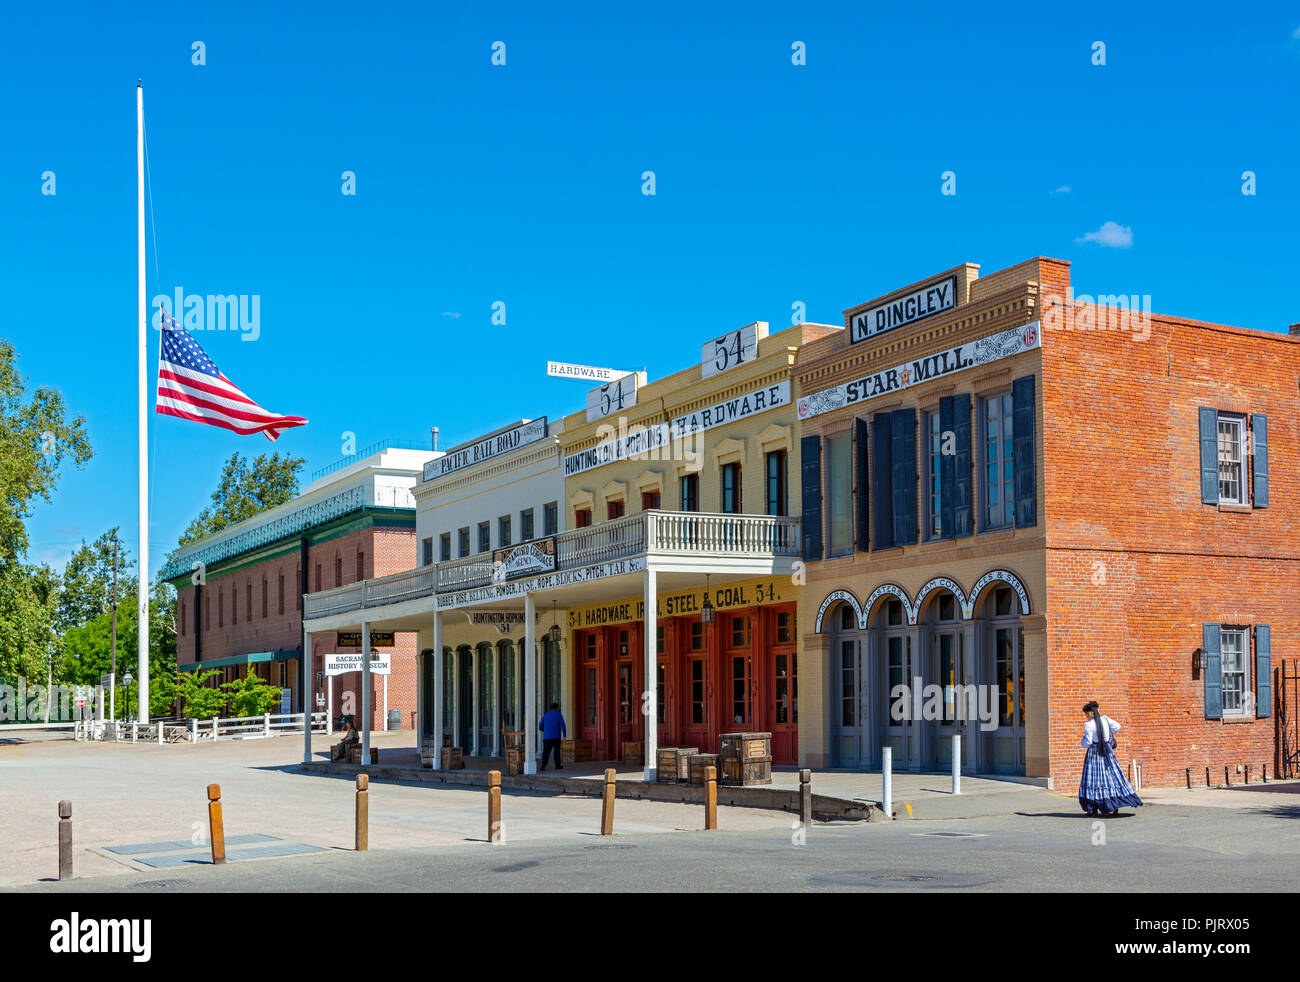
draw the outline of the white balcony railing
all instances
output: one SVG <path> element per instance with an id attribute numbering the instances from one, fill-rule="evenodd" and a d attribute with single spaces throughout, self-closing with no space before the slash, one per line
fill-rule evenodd
<path id="1" fill-rule="evenodd" d="M 798 517 L 688 512 L 649 511 L 558 534 L 556 541 L 557 569 L 564 570 L 643 555 L 663 554 L 764 559 L 798 556 L 801 550 L 801 525 Z M 489 553 L 463 557 L 305 596 L 304 613 L 308 620 L 487 585 L 492 579 L 492 561 Z"/>

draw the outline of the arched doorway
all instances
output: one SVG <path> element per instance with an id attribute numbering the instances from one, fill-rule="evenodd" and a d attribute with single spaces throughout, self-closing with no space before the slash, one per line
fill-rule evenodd
<path id="1" fill-rule="evenodd" d="M 892 768 L 900 770 L 919 770 L 924 764 L 922 721 L 915 719 L 911 691 L 917 680 L 920 659 L 917 647 L 917 630 L 909 623 L 907 609 L 899 596 L 885 595 L 867 612 L 871 643 L 875 650 L 873 679 L 877 688 L 869 708 L 874 715 L 877 746 L 891 747 Z M 873 764 L 880 766 L 879 752 L 872 754 Z"/>
<path id="2" fill-rule="evenodd" d="M 870 767 L 874 737 L 870 724 L 870 707 L 873 687 L 868 635 L 860 629 L 857 613 L 848 602 L 842 601 L 827 614 L 831 625 L 830 672 L 834 696 L 833 716 L 834 722 L 833 754 L 835 767 Z"/>
<path id="3" fill-rule="evenodd" d="M 994 720 L 996 727 L 992 732 L 985 768 L 998 773 L 1025 774 L 1025 755 L 1024 748 L 1025 714 L 1024 637 L 1020 608 L 1015 591 L 1009 586 L 997 584 L 990 587 L 978 601 L 978 628 L 984 640 L 987 677 L 996 689 Z"/>

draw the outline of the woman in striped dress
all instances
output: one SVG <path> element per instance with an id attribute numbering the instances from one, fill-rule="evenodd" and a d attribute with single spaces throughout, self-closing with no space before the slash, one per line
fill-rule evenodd
<path id="1" fill-rule="evenodd" d="M 1121 806 L 1140 807 L 1142 802 L 1126 779 L 1114 753 L 1115 743 L 1114 734 L 1121 728 L 1119 723 L 1100 714 L 1097 701 L 1090 701 L 1082 709 L 1087 718 L 1080 746 L 1087 748 L 1079 791 L 1079 801 L 1082 808 L 1089 815 L 1116 815 Z"/>

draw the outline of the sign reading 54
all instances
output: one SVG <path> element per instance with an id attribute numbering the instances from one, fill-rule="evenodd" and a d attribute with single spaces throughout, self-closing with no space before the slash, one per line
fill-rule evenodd
<path id="1" fill-rule="evenodd" d="M 768 335 L 768 324 L 764 322 L 757 322 L 708 342 L 702 346 L 701 366 L 702 370 L 702 378 L 707 378 L 725 371 L 753 361 L 757 356 L 758 341 Z"/>
<path id="2" fill-rule="evenodd" d="M 633 373 L 589 391 L 587 402 L 587 421 L 593 421 L 617 412 L 622 412 L 636 405 L 636 397 L 641 373 Z"/>

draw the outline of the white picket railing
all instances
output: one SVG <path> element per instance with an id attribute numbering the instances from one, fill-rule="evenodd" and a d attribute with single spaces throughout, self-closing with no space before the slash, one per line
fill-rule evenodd
<path id="1" fill-rule="evenodd" d="M 159 720 L 150 722 L 98 720 L 75 721 L 74 725 L 74 739 L 140 743 L 193 743 L 223 739 L 253 739 L 292 734 L 301 734 L 303 730 L 303 714 L 268 714 L 257 716 L 226 718 L 214 717 L 208 720 Z M 330 733 L 330 722 L 327 712 L 312 713 L 312 729 L 314 733 Z"/>

